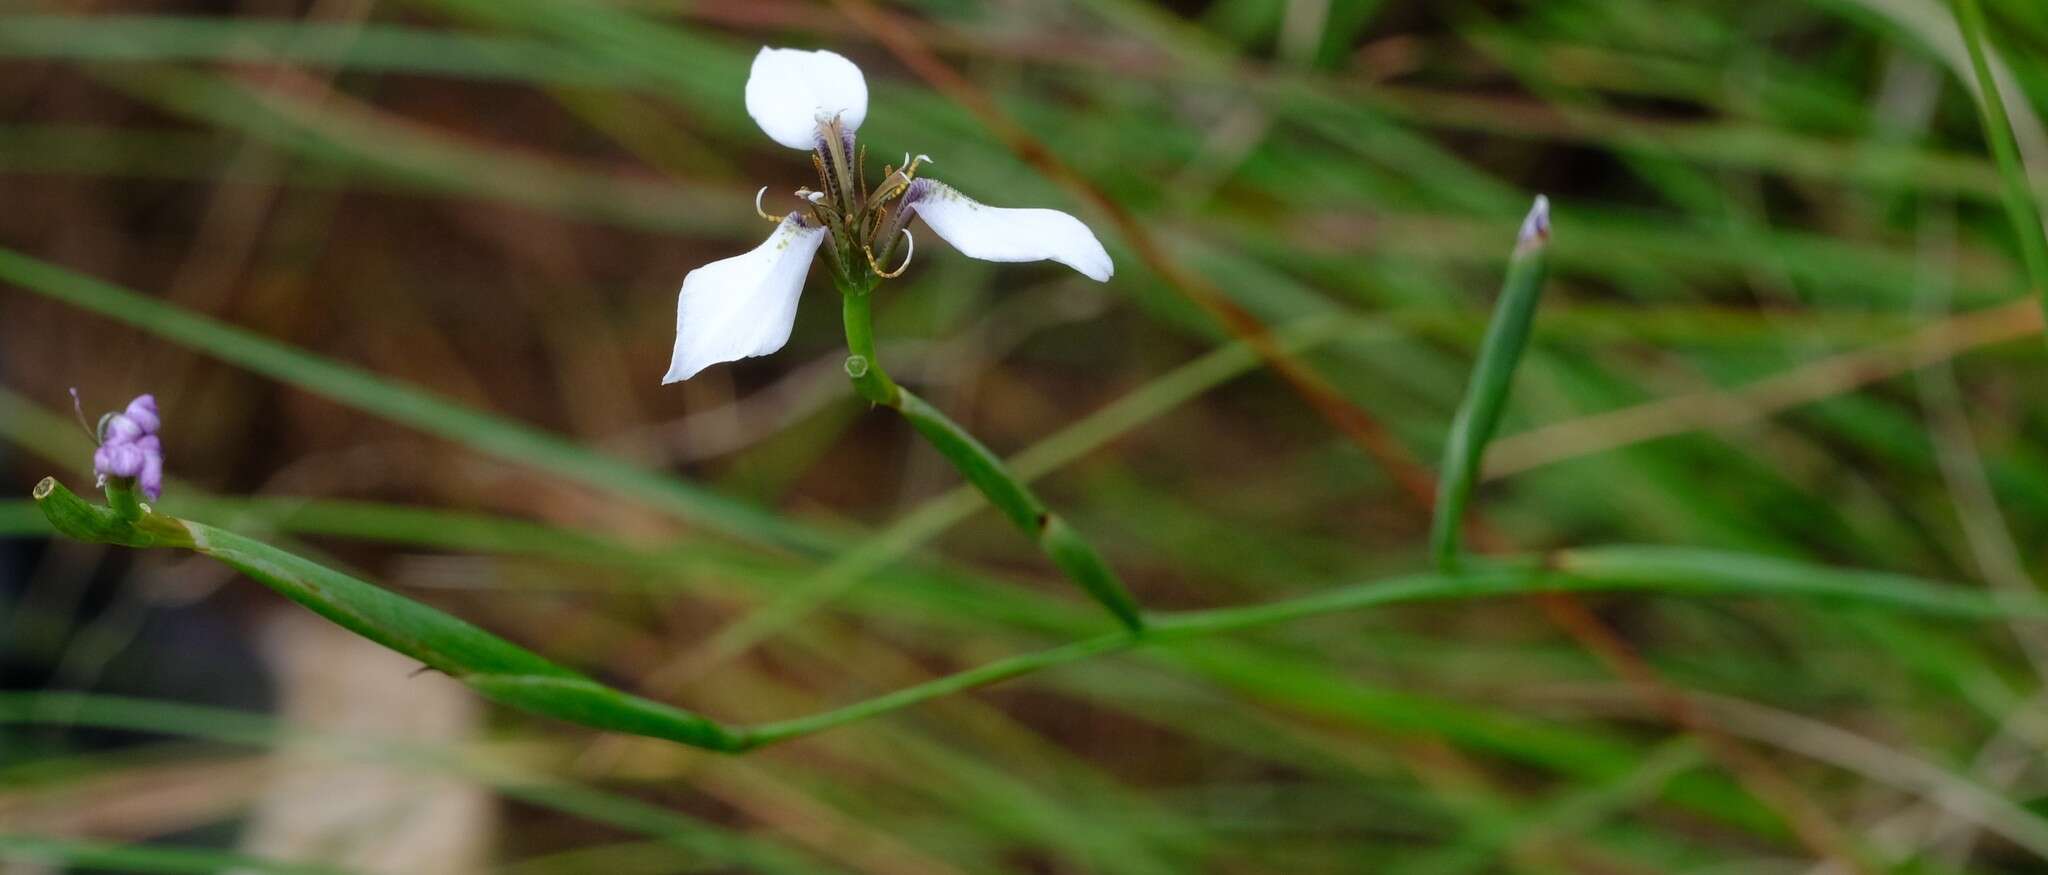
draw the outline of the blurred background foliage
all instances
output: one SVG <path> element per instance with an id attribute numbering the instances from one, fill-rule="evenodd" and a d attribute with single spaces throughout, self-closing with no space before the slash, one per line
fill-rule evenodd
<path id="1" fill-rule="evenodd" d="M 787 350 L 661 387 L 681 275 L 756 242 L 753 189 L 792 190 L 809 172 L 753 127 L 740 94 L 759 45 L 832 47 L 868 71 L 873 159 L 928 152 L 936 175 L 992 204 L 1060 206 L 1095 226 L 1120 268 L 1105 287 L 1053 265 L 987 265 L 932 247 L 877 302 L 892 370 L 1027 471 L 1154 608 L 1237 605 L 1423 567 L 1428 520 L 1400 469 L 1438 456 L 1520 216 L 1537 191 L 1558 204 L 1551 282 L 1477 505 L 1494 542 L 1527 551 L 1625 540 L 1718 547 L 2027 590 L 2048 558 L 2048 360 L 1972 101 L 1963 43 L 1940 0 L 1387 2 L 1328 0 L 902 2 L 759 0 L 251 0 L 201 3 L 9 2 L 0 20 L 0 477 L 20 498 L 45 473 L 85 481 L 90 447 L 66 409 L 74 385 L 93 414 L 151 390 L 165 408 L 171 509 L 310 551 L 619 684 L 741 722 L 788 717 L 1109 626 L 895 417 L 870 413 L 845 385 L 833 292 L 815 276 Z M 1587 597 L 1582 606 L 1696 715 L 1692 726 L 1526 599 L 1390 608 L 1082 663 L 737 759 L 427 700 L 433 683 L 282 619 L 275 596 L 190 559 L 49 542 L 26 500 L 0 507 L 0 858 L 87 871 L 588 872 L 2042 872 L 2048 845 L 2044 631 L 1772 600 Z M 2048 5 L 1998 0 L 1986 5 L 2022 151 L 2047 180 Z M 1259 320 L 1388 438 L 1367 453 L 1236 341 L 1177 271 Z M 294 807 L 325 796 L 383 800 L 348 830 L 279 831 Z M 1005 115 L 1136 222 L 1156 258 L 1098 203 L 989 123 Z M 361 778 L 434 778 L 380 797 Z M 93 291 L 52 264 L 135 292 Z M 277 765 L 286 748 L 330 771 Z"/>

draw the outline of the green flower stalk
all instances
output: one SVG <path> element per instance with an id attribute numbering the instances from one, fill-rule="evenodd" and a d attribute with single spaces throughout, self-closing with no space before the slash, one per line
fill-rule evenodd
<path id="1" fill-rule="evenodd" d="M 714 752 L 741 753 L 861 722 L 936 699 L 1139 646 L 1222 635 L 1310 618 L 1404 603 L 1511 596 L 1543 591 L 1642 591 L 1703 597 L 1764 596 L 1819 599 L 1963 620 L 2048 617 L 2048 605 L 2036 597 L 1996 598 L 1964 587 L 1869 571 L 1838 569 L 1784 560 L 1681 548 L 1622 546 L 1573 550 L 1545 557 L 1507 558 L 1452 574 L 1425 574 L 1363 582 L 1277 602 L 1158 616 L 1143 632 L 1128 629 L 1005 658 L 843 706 L 786 720 L 749 725 L 727 724 L 606 686 L 431 607 L 259 541 L 140 506 L 141 515 L 131 519 L 113 508 L 89 503 L 48 477 L 32 492 L 36 503 L 58 533 L 84 542 L 191 550 L 221 562 L 359 635 L 446 674 L 493 701 L 525 712 L 604 730 L 663 739 Z"/>
<path id="2" fill-rule="evenodd" d="M 867 112 L 867 88 L 858 67 L 833 52 L 764 48 L 756 57 L 746 88 L 746 107 L 765 133 L 784 146 L 810 151 L 819 186 L 795 191 L 800 208 L 778 216 L 761 207 L 766 187 L 756 194 L 756 211 L 776 228 L 755 250 L 700 267 L 686 276 L 678 300 L 677 339 L 665 383 L 688 379 L 711 365 L 774 352 L 787 342 L 809 266 L 822 248 L 840 294 L 849 355 L 844 366 L 858 394 L 872 403 L 898 412 L 1052 560 L 1057 567 L 1131 630 L 1144 626 L 1139 607 L 1106 562 L 1070 525 L 1055 515 L 979 441 L 944 414 L 891 379 L 876 355 L 872 324 L 872 296 L 882 280 L 902 275 L 916 249 L 909 221 L 914 216 L 964 254 L 993 262 L 1056 260 L 1099 282 L 1113 276 L 1113 262 L 1092 232 L 1075 217 L 1055 210 L 994 208 L 975 201 L 943 183 L 917 176 L 928 156 L 905 154 L 901 165 L 885 167 L 881 185 L 870 191 L 865 174 L 865 152 L 855 135 Z"/>

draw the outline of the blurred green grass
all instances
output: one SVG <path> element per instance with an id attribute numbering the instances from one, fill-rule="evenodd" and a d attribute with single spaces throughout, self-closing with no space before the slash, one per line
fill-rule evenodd
<path id="1" fill-rule="evenodd" d="M 855 549 L 875 555 L 842 597 L 677 691 L 679 700 L 745 719 L 783 717 L 1072 636 L 1096 621 L 1000 520 L 953 496 L 951 474 L 899 427 L 862 413 L 810 359 L 836 360 L 836 323 L 815 286 L 788 352 L 676 390 L 657 387 L 681 273 L 750 242 L 750 190 L 801 182 L 743 114 L 738 85 L 758 44 L 828 45 L 862 62 L 875 94 L 863 138 L 877 149 L 931 152 L 944 179 L 995 203 L 1060 205 L 1107 229 L 829 6 L 438 1 L 383 4 L 317 23 L 168 4 L 81 17 L 60 5 L 0 15 L 4 247 L 154 296 L 173 311 L 107 303 L 140 332 L 5 286 L 0 341 L 11 483 L 83 467 L 76 440 L 49 416 L 73 384 L 97 401 L 149 389 L 168 402 L 174 469 L 198 490 L 308 506 L 292 534 L 537 648 L 631 683 L 821 573 Z M 896 4 L 924 39 L 1239 304 L 1282 329 L 1328 333 L 1302 355 L 1420 458 L 1436 458 L 1520 212 L 1537 190 L 1560 205 L 1552 281 L 1503 434 L 1786 374 L 1906 336 L 1943 316 L 2024 298 L 2028 285 L 1969 96 L 1963 48 L 1941 3 L 1877 0 L 1776 4 L 1631 0 L 1451 4 L 1234 0 L 1161 6 Z M 543 816 L 568 826 L 503 839 L 502 859 L 522 871 L 890 870 L 859 837 L 900 842 L 930 871 L 1805 871 L 1809 852 L 1722 770 L 1573 643 L 1518 604 L 1474 602 L 1328 619 L 1146 658 L 1079 666 L 733 762 L 638 746 L 610 773 L 578 769 L 578 732 L 505 719 L 493 738 L 532 745 L 537 769 L 611 794 Z M 1103 291 L 1052 272 L 932 256 L 880 302 L 883 341 L 910 341 L 915 385 L 1003 452 L 1054 443 L 1115 410 L 1127 419 L 1047 460 L 1042 486 L 1154 605 L 1197 608 L 1254 601 L 1420 566 L 1427 521 L 1387 479 L 1105 233 L 1122 270 Z M 1521 548 L 1634 540 L 1699 545 L 1977 582 L 2039 573 L 2048 516 L 2040 342 L 1966 344 L 1951 368 L 1882 373 L 1825 399 L 1546 464 L 1485 487 L 1475 502 Z M 1993 829 L 1975 844 L 1915 824 L 2039 818 L 2038 674 L 2013 632 L 1794 603 L 1608 596 L 1592 604 L 1673 685 L 1855 731 L 1897 757 L 1827 762 L 1785 721 L 1726 721 L 1878 859 L 1911 872 L 2029 872 L 2042 864 Z M 535 426 L 533 436 L 421 401 L 399 411 L 251 363 L 227 334 L 174 335 L 186 310 Z M 619 454 L 603 476 L 641 494 L 696 495 L 716 511 L 678 521 L 491 458 L 549 447 L 557 433 Z M 2029 2 L 1991 2 L 1992 31 L 2017 107 L 2043 105 L 2048 14 Z M 663 818 L 717 807 L 738 781 L 773 781 L 783 810 L 831 812 L 839 843 L 733 807 L 694 821 L 679 855 Z M 0 787 L 10 802 L 56 804 L 68 782 L 134 764 L 87 754 L 54 779 Z M 759 525 L 827 533 L 794 552 L 749 547 L 722 526 L 760 508 Z M 422 553 L 461 562 L 484 591 L 451 593 L 408 578 Z M 207 738 L 237 724 L 229 715 L 141 713 Z M 1987 811 L 1900 763 L 1921 763 L 2002 801 Z M 582 534 L 594 528 L 645 548 L 626 560 Z M 171 872 L 179 861 L 147 853 L 101 864 Z M 2023 151 L 2040 148 L 2037 111 L 2014 112 Z M 2017 767 L 1985 759 L 2018 737 Z"/>

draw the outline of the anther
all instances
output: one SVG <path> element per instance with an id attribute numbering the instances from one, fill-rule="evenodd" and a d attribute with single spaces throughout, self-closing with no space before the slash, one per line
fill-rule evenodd
<path id="1" fill-rule="evenodd" d="M 768 187 L 764 186 L 758 190 L 754 204 L 757 214 L 762 218 L 779 225 L 782 221 L 782 217 L 775 216 L 770 214 L 765 211 L 762 205 L 762 199 Z"/>
<path id="2" fill-rule="evenodd" d="M 907 245 L 905 257 L 899 265 L 893 272 L 885 271 L 877 263 L 872 249 L 864 244 L 863 251 L 871 268 L 875 274 L 885 279 L 891 279 L 901 276 L 907 269 L 914 254 L 914 238 L 909 229 L 905 228 L 901 230 L 906 239 Z"/>

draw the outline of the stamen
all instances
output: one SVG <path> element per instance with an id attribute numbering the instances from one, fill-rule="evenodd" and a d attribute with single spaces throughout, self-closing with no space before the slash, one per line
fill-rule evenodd
<path id="1" fill-rule="evenodd" d="M 757 192 L 756 198 L 754 204 L 757 214 L 762 218 L 778 225 L 783 221 L 782 217 L 775 216 L 770 214 L 765 211 L 762 205 L 762 199 L 768 186 L 762 186 Z"/>
<path id="2" fill-rule="evenodd" d="M 859 202 L 866 203 L 869 197 L 868 186 L 866 179 L 865 164 L 868 149 L 866 143 L 858 145 L 854 165 L 854 175 L 858 183 Z"/>
<path id="3" fill-rule="evenodd" d="M 871 248 L 864 245 L 863 249 L 871 269 L 879 276 L 885 279 L 892 279 L 900 276 L 906 271 L 914 253 L 914 237 L 907 227 L 901 230 L 907 242 L 906 254 L 899 266 L 893 272 L 885 271 L 880 267 Z"/>
<path id="4" fill-rule="evenodd" d="M 821 183 L 821 189 L 830 189 L 834 187 L 823 153 L 821 140 L 821 148 L 810 155 Z"/>

